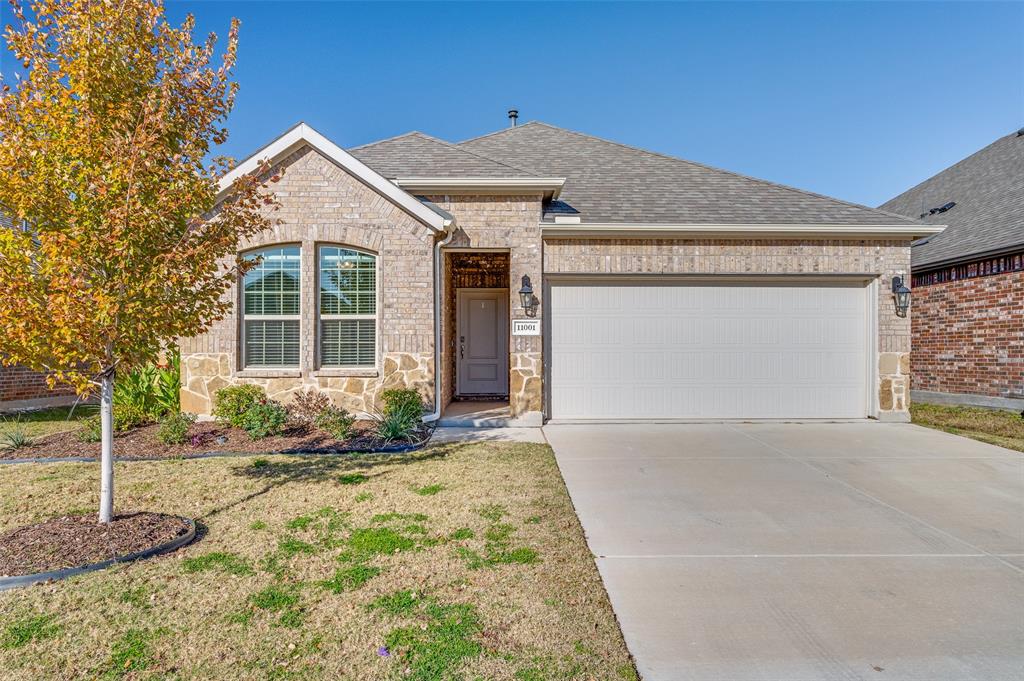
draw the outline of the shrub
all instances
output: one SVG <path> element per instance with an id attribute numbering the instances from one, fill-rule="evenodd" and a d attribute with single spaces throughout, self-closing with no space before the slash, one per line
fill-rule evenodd
<path id="1" fill-rule="evenodd" d="M 293 401 L 288 407 L 291 418 L 298 423 L 305 424 L 315 424 L 320 414 L 332 406 L 328 396 L 313 387 L 296 394 Z"/>
<path id="2" fill-rule="evenodd" d="M 168 414 L 177 413 L 179 409 L 180 381 L 180 354 L 176 351 L 168 353 L 166 365 L 149 364 L 124 374 L 119 374 L 115 382 L 114 393 L 115 408 L 129 409 L 133 413 L 146 413 L 147 422 L 156 421 Z"/>
<path id="3" fill-rule="evenodd" d="M 155 370 L 155 380 L 153 384 L 153 397 L 156 405 L 164 415 L 178 413 L 180 409 L 180 352 L 175 350 L 167 355 L 167 364 L 163 366 L 158 365 Z"/>
<path id="4" fill-rule="evenodd" d="M 241 417 L 241 426 L 253 440 L 261 439 L 270 436 L 277 435 L 281 433 L 288 418 L 288 412 L 280 403 L 268 400 L 255 403 L 246 410 Z"/>
<path id="5" fill-rule="evenodd" d="M 248 410 L 261 402 L 266 402 L 266 394 L 261 386 L 245 384 L 226 387 L 219 390 L 215 393 L 214 402 L 212 413 L 217 419 L 237 428 L 243 428 L 243 418 Z"/>
<path id="6" fill-rule="evenodd" d="M 189 413 L 174 413 L 166 416 L 161 420 L 157 435 L 158 439 L 165 444 L 172 445 L 184 444 L 186 442 L 189 428 L 196 420 L 196 416 Z"/>
<path id="7" fill-rule="evenodd" d="M 115 403 L 113 410 L 113 422 L 114 430 L 118 432 L 122 432 L 136 428 L 153 422 L 154 418 L 151 414 L 137 404 L 131 404 L 119 405 Z"/>
<path id="8" fill-rule="evenodd" d="M 417 391 L 412 389 L 390 389 L 383 392 L 381 397 L 385 405 L 383 412 L 386 414 L 397 411 L 404 413 L 414 413 L 418 417 L 423 413 L 423 402 L 421 397 Z"/>
<path id="9" fill-rule="evenodd" d="M 319 412 L 314 421 L 316 426 L 330 434 L 334 439 L 341 440 L 347 440 L 351 435 L 355 418 L 343 408 L 330 405 Z"/>
<path id="10" fill-rule="evenodd" d="M 94 415 L 81 421 L 82 426 L 78 433 L 78 438 L 83 442 L 89 443 L 94 442 L 100 442 L 102 435 L 100 415 Z"/>
<path id="11" fill-rule="evenodd" d="M 374 417 L 375 423 L 375 431 L 378 437 L 386 442 L 398 440 L 409 440 L 417 430 L 421 419 L 421 410 L 412 408 L 409 404 L 397 409 L 388 410 Z"/>

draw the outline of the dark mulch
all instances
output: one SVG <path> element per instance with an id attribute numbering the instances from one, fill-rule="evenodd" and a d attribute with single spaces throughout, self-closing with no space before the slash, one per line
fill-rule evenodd
<path id="1" fill-rule="evenodd" d="M 355 424 L 353 436 L 345 441 L 336 440 L 324 432 L 311 428 L 293 428 L 280 435 L 253 441 L 244 431 L 214 422 L 197 422 L 190 427 L 188 442 L 180 445 L 166 445 L 157 438 L 158 425 L 148 425 L 122 433 L 114 433 L 114 456 L 121 459 L 172 458 L 214 452 L 249 453 L 253 454 L 283 452 L 335 453 L 377 450 L 387 445 L 398 445 L 403 443 L 384 443 L 372 433 L 372 421 L 360 421 Z M 31 445 L 14 449 L 0 449 L 0 459 L 79 457 L 98 458 L 100 454 L 100 443 L 83 443 L 75 432 L 61 432 L 35 439 Z M 421 442 L 430 433 L 427 429 L 414 437 L 413 443 Z"/>
<path id="2" fill-rule="evenodd" d="M 189 526 L 185 519 L 175 516 L 144 512 L 116 516 L 109 524 L 99 524 L 95 514 L 61 516 L 37 524 L 15 529 L 0 536 L 0 576 L 12 576 L 37 573 L 97 563 L 152 548 L 170 541 L 187 533 Z"/>

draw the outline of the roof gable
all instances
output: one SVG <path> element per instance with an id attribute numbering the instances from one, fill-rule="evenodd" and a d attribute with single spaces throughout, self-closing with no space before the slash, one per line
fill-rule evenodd
<path id="1" fill-rule="evenodd" d="M 998 140 L 885 203 L 881 208 L 916 218 L 927 224 L 948 224 L 944 232 L 919 241 L 913 248 L 912 256 L 914 267 L 954 262 L 970 257 L 1024 246 L 1024 136 L 1013 133 Z M 942 206 L 954 201 L 956 206 L 944 212 L 928 214 L 931 209 Z"/>
<path id="2" fill-rule="evenodd" d="M 415 218 L 437 231 L 444 231 L 451 221 L 416 198 L 306 124 L 301 122 L 241 162 L 220 180 L 218 199 L 222 198 L 230 192 L 234 180 L 255 170 L 261 161 L 267 159 L 273 164 L 304 146 L 309 146 L 362 182 L 393 202 Z"/>
<path id="3" fill-rule="evenodd" d="M 657 224 L 836 225 L 899 226 L 915 225 L 915 221 L 902 216 L 761 180 L 537 122 L 532 122 L 459 143 L 460 147 L 506 163 L 533 168 L 542 173 L 567 177 L 559 202 L 553 202 L 544 216 L 549 220 L 565 214 L 577 214 L 584 223 Z"/>

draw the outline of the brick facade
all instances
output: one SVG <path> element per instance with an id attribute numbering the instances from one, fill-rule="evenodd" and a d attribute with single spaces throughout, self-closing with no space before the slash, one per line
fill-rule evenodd
<path id="1" fill-rule="evenodd" d="M 912 313 L 914 344 L 912 352 L 912 377 L 914 390 L 1015 399 L 1024 399 L 1024 270 L 924 285 L 919 284 L 912 289 Z"/>
<path id="2" fill-rule="evenodd" d="M 76 394 L 70 386 L 58 386 L 52 390 L 48 387 L 45 374 L 35 372 L 18 365 L 12 366 L 0 366 L 0 408 L 12 408 L 64 402 Z"/>
<path id="3" fill-rule="evenodd" d="M 239 355 L 240 322 L 236 309 L 241 296 L 237 284 L 226 294 L 236 305 L 235 311 L 213 325 L 206 334 L 182 340 L 182 410 L 209 415 L 215 390 L 230 384 L 251 383 L 262 385 L 271 397 L 284 401 L 308 386 L 325 391 L 338 403 L 355 412 L 369 412 L 379 407 L 378 392 L 389 387 L 406 386 L 416 388 L 432 406 L 434 391 L 434 352 L 433 231 L 308 146 L 279 162 L 285 176 L 273 189 L 282 205 L 275 215 L 283 223 L 240 245 L 241 251 L 282 244 L 301 244 L 301 348 L 299 368 L 292 370 L 243 369 Z M 321 244 L 351 246 L 374 253 L 378 258 L 378 339 L 377 366 L 365 369 L 321 369 L 317 364 L 316 247 Z"/>
<path id="4" fill-rule="evenodd" d="M 878 394 L 879 418 L 906 420 L 909 406 L 909 368 L 911 344 L 910 319 L 896 316 L 889 282 L 894 274 L 910 272 L 910 241 L 832 240 L 654 239 L 549 239 L 544 244 L 544 273 L 601 274 L 725 274 L 748 275 L 783 274 L 821 275 L 838 274 L 863 275 L 867 278 L 878 277 Z"/>

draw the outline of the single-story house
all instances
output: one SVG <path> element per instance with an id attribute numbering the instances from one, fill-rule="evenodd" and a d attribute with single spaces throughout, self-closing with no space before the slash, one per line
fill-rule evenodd
<path id="1" fill-rule="evenodd" d="M 230 293 L 236 310 L 201 336 L 182 340 L 182 409 L 207 415 L 217 389 L 241 382 L 262 384 L 271 397 L 286 401 L 298 391 L 315 386 L 355 413 L 375 410 L 382 389 L 406 385 L 420 390 L 435 417 L 464 412 L 473 401 L 488 400 L 501 424 L 538 424 L 547 419 L 564 421 L 707 419 L 907 419 L 911 320 L 896 308 L 892 281 L 910 273 L 911 240 L 942 230 L 912 219 L 536 122 L 515 126 L 455 144 L 416 132 L 345 150 L 305 124 L 297 125 L 238 165 L 221 183 L 225 196 L 236 176 L 253 171 L 264 157 L 285 174 L 276 186 L 281 224 L 239 245 L 241 254 L 261 261 Z"/>
<path id="2" fill-rule="evenodd" d="M 977 152 L 883 204 L 882 209 L 920 219 L 924 224 L 946 224 L 948 229 L 915 242 L 912 248 L 914 311 L 912 318 L 912 395 L 921 401 L 1005 408 L 1024 410 L 1024 129 L 1002 137 Z"/>

